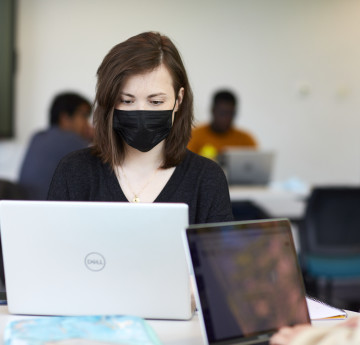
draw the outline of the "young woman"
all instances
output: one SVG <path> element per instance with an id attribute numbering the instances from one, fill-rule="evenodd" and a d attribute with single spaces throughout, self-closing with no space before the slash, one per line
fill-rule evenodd
<path id="1" fill-rule="evenodd" d="M 151 202 L 182 202 L 189 205 L 189 223 L 200 223 L 226 221 L 233 220 L 227 182 L 222 170 L 216 163 L 192 153 L 186 149 L 190 137 L 193 118 L 193 97 L 185 69 L 178 51 L 168 37 L 152 32 L 147 32 L 133 37 L 113 47 L 105 57 L 97 72 L 98 77 L 94 116 L 95 135 L 94 147 L 72 153 L 61 161 L 54 175 L 48 196 L 48 200 L 108 201 Z"/>

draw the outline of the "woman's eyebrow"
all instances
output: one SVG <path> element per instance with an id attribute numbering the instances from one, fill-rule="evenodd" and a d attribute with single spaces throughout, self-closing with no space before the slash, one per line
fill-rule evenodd
<path id="1" fill-rule="evenodd" d="M 167 94 L 165 93 L 160 92 L 158 93 L 152 94 L 147 97 L 150 98 L 151 98 L 159 96 L 167 96 Z"/>
<path id="2" fill-rule="evenodd" d="M 133 98 L 135 98 L 135 96 L 131 94 L 122 92 L 121 91 L 120 95 L 127 96 Z"/>

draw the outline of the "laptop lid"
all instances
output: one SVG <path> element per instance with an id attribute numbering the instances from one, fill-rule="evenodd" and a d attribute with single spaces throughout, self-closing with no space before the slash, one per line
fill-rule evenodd
<path id="1" fill-rule="evenodd" d="M 274 157 L 274 153 L 272 152 L 235 148 L 229 148 L 222 152 L 221 160 L 223 164 L 229 184 L 261 185 L 267 185 L 270 181 L 273 168 Z"/>
<path id="2" fill-rule="evenodd" d="M 181 234 L 188 225 L 188 206 L 184 204 L 145 204 L 98 202 L 11 201 L 0 201 L 0 222 L 9 312 L 18 314 L 57 315 L 129 314 L 146 318 L 165 319 L 188 319 L 192 317 L 189 275 Z"/>
<path id="3" fill-rule="evenodd" d="M 197 289 L 195 295 L 205 344 L 217 345 L 224 344 L 253 344 L 266 342 L 275 331 L 282 326 L 291 325 L 310 322 L 305 295 L 305 290 L 292 236 L 289 222 L 285 220 L 237 222 L 190 226 L 185 232 L 185 244 L 189 262 L 193 270 Z"/>

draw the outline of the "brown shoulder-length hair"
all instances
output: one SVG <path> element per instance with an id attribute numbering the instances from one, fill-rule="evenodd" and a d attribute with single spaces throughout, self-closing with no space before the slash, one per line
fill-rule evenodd
<path id="1" fill-rule="evenodd" d="M 176 99 L 181 86 L 185 89 L 183 99 L 175 115 L 174 122 L 169 135 L 165 140 L 165 150 L 162 168 L 166 169 L 178 165 L 184 157 L 187 145 L 190 138 L 193 121 L 193 98 L 191 89 L 181 57 L 177 49 L 168 37 L 155 32 L 146 32 L 135 36 L 113 47 L 103 60 L 97 71 L 97 84 L 94 115 L 94 125 L 95 129 L 94 142 L 94 151 L 105 163 L 109 163 L 113 169 L 123 161 L 125 152 L 124 141 L 113 129 L 113 111 L 118 99 L 120 90 L 125 80 L 130 76 L 144 73 L 151 71 L 164 64 L 172 76 L 174 90 Z"/>

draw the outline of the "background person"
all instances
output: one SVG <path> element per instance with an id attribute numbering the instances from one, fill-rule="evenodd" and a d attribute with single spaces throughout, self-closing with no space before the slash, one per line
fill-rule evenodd
<path id="1" fill-rule="evenodd" d="M 48 196 L 50 200 L 105 201 L 154 202 L 181 202 L 189 205 L 189 223 L 200 223 L 233 220 L 227 182 L 223 172 L 217 164 L 186 149 L 190 137 L 193 118 L 193 96 L 185 69 L 178 51 L 168 37 L 152 32 L 146 32 L 130 38 L 112 48 L 106 56 L 97 71 L 97 86 L 94 115 L 94 147 L 72 153 L 62 160 L 54 175 Z"/>
<path id="2" fill-rule="evenodd" d="M 211 112 L 211 123 L 194 128 L 192 132 L 192 137 L 189 143 L 188 148 L 192 151 L 203 156 L 213 159 L 216 159 L 217 155 L 226 147 L 233 146 L 248 148 L 257 148 L 257 142 L 251 134 L 241 129 L 235 128 L 233 123 L 237 112 L 237 101 L 235 95 L 231 92 L 227 90 L 222 90 L 215 93 L 213 97 Z"/>
<path id="3" fill-rule="evenodd" d="M 46 200 L 51 180 L 57 165 L 64 156 L 73 151 L 87 147 L 92 139 L 92 133 L 93 129 L 89 123 L 89 119 L 91 111 L 91 104 L 87 99 L 76 93 L 66 92 L 57 95 L 53 100 L 50 109 L 49 119 L 50 127 L 46 130 L 41 131 L 35 134 L 31 140 L 23 161 L 21 168 L 18 182 L 24 189 L 28 199 L 35 200 Z"/>

